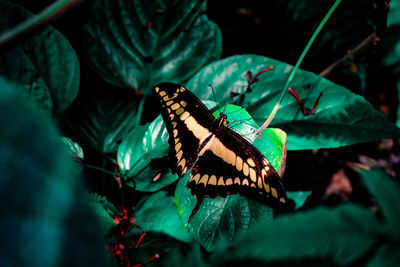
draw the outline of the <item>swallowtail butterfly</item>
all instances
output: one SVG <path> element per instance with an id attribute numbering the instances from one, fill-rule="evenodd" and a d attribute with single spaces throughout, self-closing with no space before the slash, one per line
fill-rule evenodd
<path id="1" fill-rule="evenodd" d="M 173 83 L 163 83 L 154 87 L 153 94 L 160 104 L 162 116 L 169 134 L 169 158 L 171 171 L 181 177 L 190 170 L 191 175 L 188 187 L 198 200 L 195 208 L 192 212 L 189 222 L 198 209 L 204 197 L 226 196 L 237 193 L 260 201 L 278 209 L 284 209 L 287 205 L 287 196 L 280 177 L 263 154 L 243 137 L 226 127 L 227 114 L 221 113 L 218 118 L 214 118 L 212 114 L 198 98 L 188 90 L 181 86 Z"/>

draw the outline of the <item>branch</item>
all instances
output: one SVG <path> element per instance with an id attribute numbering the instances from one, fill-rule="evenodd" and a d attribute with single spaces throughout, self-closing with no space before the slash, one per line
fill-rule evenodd
<path id="1" fill-rule="evenodd" d="M 337 69 L 342 69 L 356 62 L 373 47 L 377 46 L 381 41 L 381 38 L 376 34 L 378 33 L 374 32 L 352 50 L 349 50 L 345 56 L 338 60 L 322 71 L 322 72 L 318 74 L 323 77 L 327 77 Z"/>
<path id="2" fill-rule="evenodd" d="M 346 55 L 332 64 L 322 71 L 319 75 L 323 77 L 327 77 L 331 74 L 336 70 L 342 69 L 354 63 L 359 61 L 362 57 L 375 47 L 380 44 L 382 39 L 385 34 L 387 26 L 387 17 L 389 9 L 389 3 L 392 1 L 386 0 L 375 0 L 377 8 L 376 27 L 376 31 L 370 35 L 352 50 L 349 50 Z"/>
<path id="3" fill-rule="evenodd" d="M 67 12 L 72 8 L 77 5 L 84 2 L 86 0 L 58 0 L 46 8 L 38 14 L 30 17 L 25 21 L 18 25 L 12 29 L 0 35 L 0 51 L 3 51 L 9 48 L 19 42 L 25 38 L 29 37 L 46 26 L 59 17 Z"/>

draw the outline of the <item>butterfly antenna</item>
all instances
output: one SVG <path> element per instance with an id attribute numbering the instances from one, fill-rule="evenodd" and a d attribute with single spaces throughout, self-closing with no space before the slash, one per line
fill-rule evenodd
<path id="1" fill-rule="evenodd" d="M 220 109 L 220 107 L 216 99 L 214 90 L 214 86 L 211 84 L 207 85 L 210 87 L 213 95 L 214 100 L 217 106 L 218 112 Z M 219 112 L 220 114 L 222 113 L 220 112 Z"/>
<path id="2" fill-rule="evenodd" d="M 341 2 L 343 0 L 336 0 L 323 19 L 320 23 L 308 42 L 307 44 L 291 72 L 288 78 L 284 88 L 278 101 L 275 105 L 271 113 L 268 118 L 260 128 L 257 133 L 257 135 L 261 133 L 263 129 L 267 128 L 275 116 L 283 100 L 283 99 L 287 92 L 289 87 L 290 86 L 297 71 L 305 56 L 308 52 L 311 46 L 322 29 L 333 13 Z"/>

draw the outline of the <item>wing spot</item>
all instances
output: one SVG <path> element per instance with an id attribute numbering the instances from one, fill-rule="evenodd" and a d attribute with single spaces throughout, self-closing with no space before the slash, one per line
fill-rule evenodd
<path id="1" fill-rule="evenodd" d="M 167 102 L 166 105 L 169 106 L 174 102 L 171 100 Z"/>
<path id="2" fill-rule="evenodd" d="M 271 187 L 271 193 L 274 198 L 277 198 L 278 197 L 277 190 L 275 188 Z"/>
<path id="3" fill-rule="evenodd" d="M 161 176 L 162 174 L 162 172 L 160 172 L 155 176 L 154 176 L 152 180 L 153 182 L 157 182 Z"/>
<path id="4" fill-rule="evenodd" d="M 243 172 L 245 176 L 248 176 L 249 174 L 249 168 L 248 164 L 244 162 L 243 165 Z"/>
<path id="5" fill-rule="evenodd" d="M 263 189 L 263 186 L 262 177 L 258 177 L 258 184 L 257 184 L 260 189 Z"/>
<path id="6" fill-rule="evenodd" d="M 169 108 L 167 108 L 167 112 L 170 113 L 171 113 L 171 109 Z"/>
<path id="7" fill-rule="evenodd" d="M 176 153 L 177 152 L 181 149 L 182 145 L 183 144 L 179 142 L 179 144 L 178 142 L 175 146 Z"/>
<path id="8" fill-rule="evenodd" d="M 159 87 L 155 87 L 154 89 L 157 94 L 159 91 Z"/>
<path id="9" fill-rule="evenodd" d="M 190 115 L 189 112 L 185 111 L 184 113 L 180 115 L 180 119 L 183 121 L 187 119 Z"/>
<path id="10" fill-rule="evenodd" d="M 174 129 L 173 132 L 174 137 L 177 137 L 178 135 L 178 130 L 176 129 Z"/>
<path id="11" fill-rule="evenodd" d="M 199 180 L 201 175 L 199 173 L 197 174 L 193 176 L 192 176 L 190 180 L 193 181 L 197 182 L 195 183 L 197 184 Z"/>
<path id="12" fill-rule="evenodd" d="M 238 177 L 236 177 L 234 181 L 234 184 L 236 184 L 240 185 L 241 183 L 240 182 L 240 178 Z"/>
<path id="13" fill-rule="evenodd" d="M 184 112 L 184 108 L 180 107 L 177 111 L 176 109 L 176 114 L 179 116 L 180 115 Z"/>
<path id="14" fill-rule="evenodd" d="M 253 159 L 249 158 L 247 160 L 248 165 L 252 167 L 255 167 L 255 161 L 254 163 Z"/>
<path id="15" fill-rule="evenodd" d="M 242 158 L 238 156 L 237 155 L 236 162 L 236 169 L 239 171 L 241 171 L 243 166 L 242 167 L 243 162 Z"/>
<path id="16" fill-rule="evenodd" d="M 228 178 L 226 181 L 226 185 L 228 186 L 233 184 L 233 182 L 231 178 Z"/>
<path id="17" fill-rule="evenodd" d="M 171 121 L 174 119 L 175 115 L 174 114 L 170 114 L 169 117 Z"/>
<path id="18" fill-rule="evenodd" d="M 184 86 L 183 88 L 182 86 L 180 89 L 180 92 L 184 92 L 185 90 Z"/>
<path id="19" fill-rule="evenodd" d="M 242 185 L 247 186 L 249 186 L 249 182 L 248 179 L 244 179 L 242 183 Z"/>
<path id="20" fill-rule="evenodd" d="M 261 174 L 262 174 L 262 178 L 265 179 L 266 179 L 267 173 L 265 169 L 262 169 Z"/>
<path id="21" fill-rule="evenodd" d="M 203 175 L 199 182 L 199 184 L 201 183 L 205 184 L 203 185 L 206 186 L 208 181 L 208 175 L 206 174 L 204 175 Z"/>
<path id="22" fill-rule="evenodd" d="M 267 193 L 271 192 L 270 191 L 270 188 L 268 184 L 264 183 L 262 184 L 264 184 L 264 188 Z"/>
<path id="23" fill-rule="evenodd" d="M 171 107 L 172 110 L 177 110 L 180 106 L 180 104 L 178 103 L 174 103 Z"/>
<path id="24" fill-rule="evenodd" d="M 209 179 L 208 184 L 215 185 L 217 184 L 216 176 L 215 175 L 211 175 Z"/>
<path id="25" fill-rule="evenodd" d="M 178 138 L 173 139 L 175 140 L 175 144 L 177 144 L 178 143 L 180 139 Z"/>
<path id="26" fill-rule="evenodd" d="M 171 96 L 165 95 L 163 98 L 164 101 L 168 101 L 173 99 L 177 97 L 178 95 L 178 93 L 173 93 L 173 95 Z M 164 95 L 161 95 L 162 92 L 160 92 L 161 97 L 162 96 Z"/>
<path id="27" fill-rule="evenodd" d="M 256 182 L 257 178 L 256 172 L 253 168 L 249 168 L 250 176 L 251 180 L 254 182 Z M 262 186 L 261 187 L 262 189 Z"/>
<path id="28" fill-rule="evenodd" d="M 171 124 L 173 128 L 176 128 L 177 124 L 177 122 L 173 121 L 172 120 Z"/>
<path id="29" fill-rule="evenodd" d="M 286 203 L 286 202 L 285 198 L 281 197 L 280 200 L 281 203 Z"/>
<path id="30" fill-rule="evenodd" d="M 187 106 L 187 102 L 182 100 L 180 103 L 183 107 L 186 107 Z"/>
<path id="31" fill-rule="evenodd" d="M 253 183 L 252 182 L 251 187 L 256 188 L 256 185 Z"/>
<path id="32" fill-rule="evenodd" d="M 178 162 L 180 161 L 183 154 L 183 150 L 180 150 L 176 155 L 177 159 L 177 163 Z"/>
<path id="33" fill-rule="evenodd" d="M 218 185 L 220 186 L 224 186 L 225 184 L 222 176 L 221 176 L 218 181 Z"/>
<path id="34" fill-rule="evenodd" d="M 162 97 L 166 95 L 166 92 L 165 91 L 162 91 L 158 94 Z"/>
<path id="35" fill-rule="evenodd" d="M 178 166 L 181 166 L 182 170 L 182 172 L 185 167 L 186 160 L 183 158 L 182 159 L 179 163 Z"/>

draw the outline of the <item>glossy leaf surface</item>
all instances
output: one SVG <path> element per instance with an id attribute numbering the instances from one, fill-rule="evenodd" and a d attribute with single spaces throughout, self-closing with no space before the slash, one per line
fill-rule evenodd
<path id="1" fill-rule="evenodd" d="M 186 80 L 196 73 L 200 68 L 220 57 L 221 51 L 221 34 L 218 26 L 209 20 L 204 13 L 206 1 L 202 0 L 179 1 L 173 0 L 161 0 L 150 3 L 143 0 L 101 0 L 96 2 L 92 8 L 89 21 L 86 26 L 86 39 L 87 59 L 92 68 L 106 81 L 125 88 L 138 89 L 147 94 L 151 94 L 151 87 L 158 83 L 167 81 L 180 83 Z"/>
<path id="2" fill-rule="evenodd" d="M 289 150 L 329 148 L 400 136 L 400 130 L 377 111 L 363 98 L 338 85 L 310 72 L 299 70 L 291 87 L 302 100 L 306 108 L 312 108 L 319 95 L 323 94 L 313 115 L 304 116 L 296 99 L 288 93 L 285 97 L 277 114 L 270 127 L 276 127 L 285 131 L 288 135 L 288 141 L 287 146 Z M 201 99 L 212 99 L 212 92 L 206 89 L 211 82 L 214 86 L 216 98 L 222 103 L 239 103 L 240 96 L 232 96 L 232 94 L 243 94 L 246 90 L 248 83 L 245 72 L 250 71 L 254 75 L 258 72 L 270 66 L 274 66 L 273 70 L 262 73 L 251 87 L 252 91 L 246 93 L 242 104 L 258 124 L 263 124 L 278 100 L 292 67 L 285 63 L 265 57 L 254 55 L 242 55 L 230 57 L 213 63 L 204 68 L 187 83 L 187 88 L 195 93 Z"/>
<path id="3" fill-rule="evenodd" d="M 0 75 L 4 76 L 17 84 L 16 89 L 22 93 L 29 96 L 37 106 L 48 114 L 52 114 L 57 117 L 61 115 L 70 105 L 78 94 L 80 75 L 78 58 L 68 40 L 61 34 L 50 26 L 46 28 L 28 40 L 24 41 L 21 45 L 9 49 L 0 55 Z M 18 5 L 5 1 L 0 1 L 0 9 L 2 12 L 0 19 L 0 32 L 4 32 L 9 29 L 21 23 L 33 15 Z"/>

